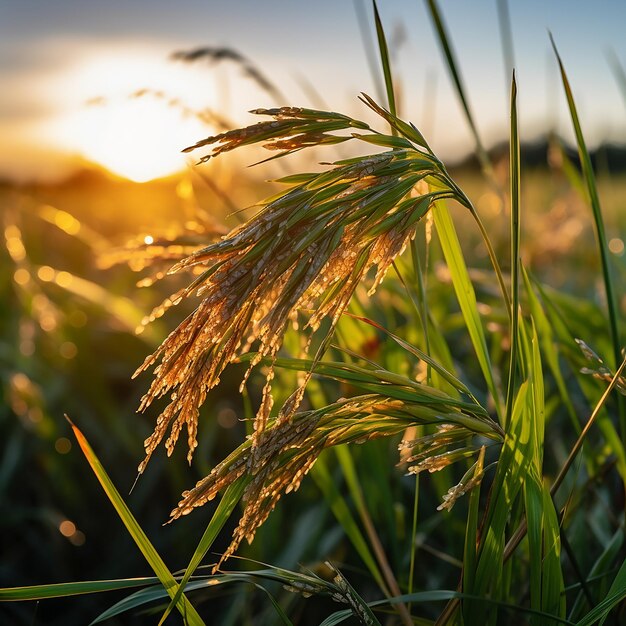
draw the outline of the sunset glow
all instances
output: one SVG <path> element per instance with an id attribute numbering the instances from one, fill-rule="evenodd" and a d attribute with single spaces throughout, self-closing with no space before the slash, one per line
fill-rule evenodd
<path id="1" fill-rule="evenodd" d="M 103 166 L 113 173 L 137 182 L 144 182 L 172 174 L 184 168 L 186 160 L 180 151 L 188 144 L 190 137 L 199 137 L 206 134 L 206 129 L 193 120 L 181 118 L 180 112 L 168 107 L 163 102 L 143 98 L 95 107 L 78 114 L 71 122 L 70 129 L 75 136 L 69 138 L 81 155 L 91 161 Z"/>
<path id="2" fill-rule="evenodd" d="M 213 131 L 194 114 L 212 103 L 205 101 L 211 96 L 194 87 L 194 83 L 186 79 L 184 69 L 157 56 L 102 53 L 86 61 L 60 80 L 69 87 L 61 92 L 66 102 L 71 98 L 73 102 L 52 126 L 52 141 L 61 148 L 105 168 L 116 175 L 138 182 L 144 182 L 173 174 L 185 168 L 188 158 L 181 154 L 181 149 Z M 203 86 L 206 93 L 206 80 Z"/>

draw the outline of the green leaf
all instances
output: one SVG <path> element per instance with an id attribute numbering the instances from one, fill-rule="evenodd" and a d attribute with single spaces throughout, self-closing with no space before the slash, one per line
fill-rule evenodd
<path id="1" fill-rule="evenodd" d="M 533 406 L 532 390 L 527 380 L 520 387 L 516 396 L 511 416 L 511 420 L 501 452 L 491 490 L 491 497 L 483 526 L 484 532 L 480 548 L 475 576 L 470 578 L 472 587 L 465 591 L 483 598 L 487 593 L 496 598 L 500 596 L 499 590 L 505 582 L 501 576 L 506 528 L 515 506 L 518 494 L 525 481 L 532 459 L 530 447 L 534 438 L 531 425 Z M 488 605 L 481 605 L 480 612 L 475 617 L 477 623 L 484 623 L 487 619 Z"/>
<path id="2" fill-rule="evenodd" d="M 469 498 L 469 508 L 466 525 L 466 530 L 463 559 L 463 590 L 471 589 L 472 584 L 470 578 L 474 576 L 476 570 L 477 560 L 478 525 L 480 492 L 480 487 L 478 486 L 470 491 Z M 476 611 L 475 603 L 470 600 L 465 600 L 462 604 L 463 617 L 466 624 L 471 624 L 471 617 Z"/>
<path id="3" fill-rule="evenodd" d="M 559 624 L 573 624 L 567 620 L 549 615 L 543 612 L 504 602 L 449 590 L 435 590 L 431 591 L 411 593 L 384 600 L 369 602 L 369 608 L 376 608 L 391 604 L 408 602 L 421 603 L 428 603 L 452 600 L 472 600 L 481 602 L 494 608 L 499 607 L 506 609 L 514 615 L 525 615 L 545 617 L 550 619 L 552 625 Z M 350 618 L 354 614 L 349 610 L 342 610 L 332 614 L 322 622 L 319 626 L 336 626 Z M 475 624 L 480 624 L 484 622 L 477 622 L 474 616 L 473 621 L 466 622 L 467 626 Z M 518 623 L 516 620 L 511 623 Z"/>
<path id="4" fill-rule="evenodd" d="M 595 607 L 582 619 L 575 626 L 591 626 L 598 622 L 602 625 L 611 610 L 618 604 L 626 598 L 626 559 L 622 565 L 611 586 L 604 600 Z"/>
<path id="5" fill-rule="evenodd" d="M 80 447 L 107 496 L 133 539 L 159 579 L 170 597 L 174 598 L 179 586 L 162 559 L 148 538 L 108 476 L 104 468 L 81 431 L 67 418 L 70 423 Z M 192 626 L 204 626 L 204 622 L 184 594 L 175 605 L 183 617 Z"/>
<path id="6" fill-rule="evenodd" d="M 618 309 L 611 271 L 609 250 L 604 227 L 604 223 L 591 160 L 582 131 L 571 88 L 563 64 L 552 35 L 549 36 L 559 65 L 562 81 L 566 96 L 573 126 L 576 137 L 579 156 L 592 208 L 602 265 L 602 269 L 609 316 L 610 329 L 614 352 L 614 368 L 621 362 L 620 349 L 621 345 L 618 329 Z"/>
<path id="7" fill-rule="evenodd" d="M 408 140 L 401 137 L 395 137 L 386 135 L 370 134 L 367 135 L 354 133 L 352 137 L 374 145 L 400 149 L 412 149 L 412 145 Z M 432 163 L 425 161 L 424 164 L 428 166 L 432 167 Z"/>
<path id="8" fill-rule="evenodd" d="M 395 117 L 397 113 L 393 82 L 389 55 L 387 43 L 384 31 L 378 10 L 377 5 L 375 0 L 373 0 L 373 7 L 378 45 L 385 83 L 386 92 L 390 111 Z"/>
<path id="9" fill-rule="evenodd" d="M 457 62 L 448 37 L 436 0 L 428 0 L 428 5 L 438 38 L 438 40 L 447 63 L 447 66 L 458 96 L 465 114 L 465 116 L 475 141 L 476 151 L 483 170 L 491 181 L 496 180 L 491 162 L 482 142 L 472 113 L 469 104 L 463 84 Z"/>
<path id="10" fill-rule="evenodd" d="M 601 555 L 599 556 L 590 570 L 587 580 L 590 581 L 600 577 L 607 577 L 607 572 L 617 557 L 624 542 L 624 534 L 623 529 L 619 528 L 605 547 Z M 585 602 L 585 598 L 582 588 L 578 594 L 570 612 L 570 619 L 574 619 L 580 614 Z"/>
<path id="11" fill-rule="evenodd" d="M 434 204 L 433 209 L 434 221 L 445 258 L 449 268 L 456 295 L 482 372 L 495 404 L 498 414 L 502 417 L 500 394 L 496 385 L 491 364 L 484 332 L 478 312 L 475 292 L 470 279 L 458 238 L 448 210 L 443 200 Z"/>
<path id="12" fill-rule="evenodd" d="M 536 294 L 530 279 L 524 267 L 521 268 L 525 284 L 525 290 L 531 315 L 536 328 L 541 345 L 543 356 L 553 376 L 563 403 L 568 413 L 575 433 L 579 434 L 581 429 L 579 421 L 564 380 L 559 363 L 559 351 L 557 347 L 555 332 Z"/>
<path id="13" fill-rule="evenodd" d="M 0 601 L 20 601 L 64 597 L 132 588 L 142 586 L 151 585 L 159 581 L 157 577 L 145 577 L 137 578 L 60 583 L 32 586 L 26 586 L 0 589 Z"/>
<path id="14" fill-rule="evenodd" d="M 243 478 L 230 485 L 222 497 L 219 504 L 208 525 L 186 569 L 177 591 L 170 604 L 160 620 L 159 625 L 163 624 L 169 614 L 179 601 L 190 578 L 193 574 L 210 548 L 232 512 L 237 504 L 240 500 L 250 479 L 248 478 Z"/>
<path id="15" fill-rule="evenodd" d="M 519 281 L 520 259 L 520 150 L 517 115 L 517 87 L 514 73 L 511 84 L 510 137 L 510 185 L 511 207 L 511 289 L 512 293 L 511 318 L 511 345 L 508 381 L 506 395 L 507 400 L 506 407 L 507 420 L 511 412 L 516 383 L 516 374 L 518 366 L 518 349 L 519 338 L 518 334 L 519 320 Z"/>

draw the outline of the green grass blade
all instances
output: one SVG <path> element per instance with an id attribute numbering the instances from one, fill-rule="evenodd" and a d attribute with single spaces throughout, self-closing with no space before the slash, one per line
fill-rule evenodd
<path id="1" fill-rule="evenodd" d="M 476 487 L 470 491 L 469 498 L 469 507 L 466 525 L 466 530 L 463 559 L 463 590 L 470 589 L 472 584 L 470 579 L 476 571 L 477 559 L 478 524 L 480 496 L 480 487 Z M 462 603 L 461 608 L 464 620 L 467 624 L 471 623 L 471 617 L 475 611 L 475 606 L 471 600 L 467 600 Z"/>
<path id="2" fill-rule="evenodd" d="M 279 580 L 286 585 L 289 581 L 280 577 L 280 573 L 276 570 L 278 577 L 272 575 L 272 570 L 259 570 L 255 572 L 241 572 L 230 574 L 223 574 L 205 577 L 201 577 L 190 582 L 187 588 L 189 591 L 201 589 L 207 590 L 226 584 L 238 583 L 251 584 L 267 595 L 276 610 L 281 622 L 287 626 L 292 626 L 291 622 L 268 590 L 256 582 L 256 577 L 264 578 L 272 582 Z M 91 624 L 100 623 L 127 612 L 168 597 L 162 586 L 158 585 L 141 590 L 121 600 L 98 616 Z"/>
<path id="3" fill-rule="evenodd" d="M 331 564 L 327 563 L 335 573 L 333 581 L 342 591 L 349 603 L 355 616 L 365 626 L 382 626 L 376 617 L 368 604 L 357 592 L 339 570 L 331 566 Z M 409 619 L 409 624 L 413 623 Z"/>
<path id="4" fill-rule="evenodd" d="M 428 0 L 428 5 L 433 23 L 437 34 L 439 43 L 445 58 L 449 72 L 455 87 L 469 126 L 475 142 L 476 151 L 483 170 L 487 176 L 492 182 L 496 181 L 494 170 L 487 152 L 485 149 L 479 134 L 478 129 L 471 111 L 456 59 L 449 40 L 436 0 Z"/>
<path id="5" fill-rule="evenodd" d="M 447 207 L 443 202 L 439 200 L 433 208 L 434 221 L 444 255 L 450 271 L 453 284 L 466 326 L 476 353 L 479 364 L 489 390 L 495 403 L 496 409 L 502 420 L 502 411 L 500 395 L 495 382 L 484 332 L 478 312 L 475 292 L 470 279 L 458 238 Z"/>
<path id="6" fill-rule="evenodd" d="M 542 554 L 542 490 L 540 481 L 536 476 L 532 476 L 524 483 L 524 494 L 526 514 L 529 557 L 529 577 L 531 608 L 538 610 L 541 606 Z"/>
<path id="7" fill-rule="evenodd" d="M 559 519 L 547 485 L 542 483 L 543 508 L 543 556 L 541 610 L 546 613 L 565 618 L 565 606 L 564 583 L 561 562 L 561 547 Z M 546 626 L 550 626 L 554 622 L 550 619 L 546 622 Z"/>
<path id="8" fill-rule="evenodd" d="M 513 37 L 512 32 L 510 14 L 507 0 L 497 0 L 497 7 L 498 21 L 501 39 L 505 73 L 505 83 L 507 83 L 515 66 L 514 55 Z"/>
<path id="9" fill-rule="evenodd" d="M 168 594 L 173 598 L 178 588 L 177 582 L 133 515 L 114 485 L 82 432 L 70 421 L 73 430 L 80 447 L 107 496 L 138 547 L 163 585 Z M 184 594 L 176 605 L 183 618 L 192 626 L 203 626 L 204 622 Z"/>
<path id="10" fill-rule="evenodd" d="M 274 597 L 266 588 L 259 584 L 254 583 L 254 586 L 261 591 L 267 596 L 276 612 L 283 626 L 294 626 L 292 622 Z"/>
<path id="11" fill-rule="evenodd" d="M 104 611 L 95 619 L 90 623 L 90 626 L 100 623 L 124 613 L 145 605 L 169 597 L 161 585 L 146 588 L 138 591 L 124 598 L 108 608 Z M 192 585 L 187 589 L 191 589 Z"/>
<path id="12" fill-rule="evenodd" d="M 232 512 L 242 496 L 249 480 L 243 478 L 230 485 L 222 497 L 219 504 L 208 525 L 186 569 L 177 591 L 159 622 L 159 626 L 162 624 L 179 601 L 190 578 L 193 574 L 210 548 Z"/>
<path id="13" fill-rule="evenodd" d="M 0 601 L 22 601 L 64 597 L 132 588 L 140 586 L 151 585 L 158 582 L 158 577 L 145 577 L 137 578 L 60 583 L 32 586 L 26 586 L 0 589 Z"/>
<path id="14" fill-rule="evenodd" d="M 541 617 L 549 619 L 551 626 L 558 624 L 566 624 L 575 626 L 567 620 L 518 605 L 492 599 L 480 597 L 449 590 L 433 590 L 408 594 L 385 600 L 380 600 L 368 603 L 370 608 L 376 608 L 400 602 L 431 603 L 452 600 L 472 600 L 482 602 L 494 608 L 499 607 L 505 609 L 513 615 L 518 616 L 524 615 Z M 319 626 L 335 626 L 347 620 L 353 614 L 349 609 L 335 612 L 323 621 Z M 485 623 L 474 620 L 465 622 L 466 626 Z M 509 623 L 527 623 L 527 621 L 513 621 Z M 415 623 L 424 624 L 433 622 L 424 621 Z"/>
<path id="15" fill-rule="evenodd" d="M 608 54 L 609 64 L 614 75 L 625 103 L 626 105 L 626 72 L 623 66 L 620 62 L 614 50 L 611 49 Z"/>
<path id="16" fill-rule="evenodd" d="M 579 156 L 592 208 L 598 241 L 608 308 L 610 329 L 614 353 L 614 368 L 621 362 L 620 350 L 620 342 L 618 328 L 618 311 L 609 258 L 609 250 L 604 227 L 604 223 L 591 160 L 582 131 L 571 88 L 562 61 L 551 35 L 551 41 L 559 66 L 564 89 L 576 138 Z"/>
<path id="17" fill-rule="evenodd" d="M 511 343 L 510 360 L 506 398 L 506 410 L 507 422 L 511 413 L 513 400 L 515 393 L 518 351 L 519 303 L 520 248 L 520 150 L 517 111 L 517 88 L 515 74 L 513 73 L 511 85 L 510 120 L 510 184 L 511 206 L 511 311 Z"/>
<path id="18" fill-rule="evenodd" d="M 470 578 L 472 587 L 466 592 L 483 598 L 487 594 L 494 598 L 498 598 L 503 585 L 502 568 L 505 543 L 505 531 L 532 462 L 530 451 L 533 439 L 532 424 L 532 413 L 534 406 L 532 386 L 529 381 L 524 381 L 516 394 L 510 423 L 497 466 L 496 474 L 491 489 L 491 498 L 483 526 L 484 530 L 478 557 L 475 575 Z M 485 604 L 481 604 L 475 617 L 477 623 L 485 623 L 492 608 Z"/>
<path id="19" fill-rule="evenodd" d="M 355 503 L 381 572 L 392 596 L 400 595 L 401 591 L 378 534 L 376 527 L 371 518 L 358 475 L 350 450 L 347 446 L 337 446 L 335 451 L 343 471 L 352 497 Z M 368 481 L 368 488 L 377 489 L 384 494 L 388 494 L 384 471 L 376 472 L 378 484 L 372 480 Z M 405 606 L 399 605 L 405 621 L 410 623 L 410 616 Z M 391 502 L 387 502 L 382 507 L 387 510 L 391 510 Z"/>
<path id="20" fill-rule="evenodd" d="M 587 579 L 588 582 L 599 577 L 607 577 L 606 573 L 611 567 L 618 556 L 624 542 L 624 535 L 623 530 L 619 528 L 605 547 L 601 555 L 599 556 L 590 570 Z M 585 602 L 585 598 L 582 588 L 572 606 L 571 611 L 569 616 L 570 620 L 576 619 L 582 611 Z"/>
<path id="21" fill-rule="evenodd" d="M 626 598 L 626 560 L 625 560 L 615 578 L 604 600 L 594 607 L 583 619 L 576 623 L 576 626 L 591 626 L 599 622 L 601 626 L 611 610 L 618 604 Z"/>
<path id="22" fill-rule="evenodd" d="M 567 410 L 575 433 L 579 435 L 581 428 L 580 423 L 565 383 L 559 363 L 559 353 L 555 334 L 540 301 L 535 292 L 529 276 L 522 266 L 522 271 L 529 308 L 541 345 L 543 356 L 554 378 L 563 404 Z"/>
<path id="23" fill-rule="evenodd" d="M 354 0 L 353 2 L 366 59 L 373 83 L 378 101 L 381 102 L 384 100 L 384 90 L 378 69 L 376 54 L 370 32 L 369 18 L 366 11 L 366 5 L 360 0 Z"/>
<path id="24" fill-rule="evenodd" d="M 597 403 L 592 413 L 577 439 L 553 483 L 550 490 L 550 495 L 554 497 L 559 489 L 582 447 L 586 436 L 602 410 L 610 394 L 613 390 L 619 378 L 626 367 L 626 359 L 625 357 L 610 383 Z M 514 552 L 525 535 L 527 528 L 525 522 L 520 525 L 507 544 L 504 553 L 504 557 L 505 561 L 509 559 Z M 499 469 L 503 462 L 499 461 Z M 507 443 L 505 439 L 505 448 Z"/>
<path id="25" fill-rule="evenodd" d="M 377 5 L 375 0 L 373 0 L 373 7 L 378 45 L 384 77 L 386 94 L 389 106 L 389 110 L 394 116 L 397 115 L 397 111 L 390 61 L 388 47 L 381 19 L 379 13 Z M 392 128 L 392 131 L 395 135 L 395 129 Z"/>
<path id="26" fill-rule="evenodd" d="M 528 528 L 529 550 L 531 609 L 564 618 L 564 587 L 560 559 L 560 530 L 557 515 L 549 492 L 536 471 L 530 472 L 524 485 L 526 516 Z M 537 626 L 550 626 L 554 623 L 551 618 L 534 621 Z"/>

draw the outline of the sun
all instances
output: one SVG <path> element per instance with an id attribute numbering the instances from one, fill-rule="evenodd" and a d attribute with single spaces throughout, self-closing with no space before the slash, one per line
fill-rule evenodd
<path id="1" fill-rule="evenodd" d="M 144 182 L 176 173 L 185 167 L 186 159 L 180 150 L 190 143 L 190 139 L 206 135 L 207 128 L 181 116 L 181 112 L 159 100 L 145 97 L 98 105 L 74 119 L 73 130 L 76 134 L 74 144 L 81 156 L 104 167 L 115 174 L 137 182 Z"/>
<path id="2" fill-rule="evenodd" d="M 189 158 L 180 153 L 182 149 L 214 131 L 192 113 L 211 104 L 206 88 L 208 76 L 203 82 L 203 91 L 195 88 L 195 81 L 189 82 L 185 72 L 162 55 L 139 54 L 135 52 L 123 54 L 102 53 L 86 60 L 64 79 L 71 91 L 65 98 L 67 112 L 56 121 L 53 132 L 57 144 L 81 157 L 99 165 L 119 176 L 138 182 L 145 182 L 173 174 L 185 168 Z M 69 107 L 66 100 L 73 97 L 73 104 Z"/>

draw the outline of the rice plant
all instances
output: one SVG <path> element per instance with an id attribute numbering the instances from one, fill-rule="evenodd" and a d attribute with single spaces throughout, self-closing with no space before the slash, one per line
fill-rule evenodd
<path id="1" fill-rule="evenodd" d="M 135 375 L 152 370 L 153 379 L 139 406 L 141 412 L 165 398 L 138 469 L 143 475 L 162 442 L 171 456 L 182 432 L 186 434 L 189 464 L 198 453 L 202 406 L 233 364 L 242 366 L 241 394 L 261 380 L 256 410 L 247 409 L 248 437 L 183 495 L 169 518 L 172 523 L 219 496 L 220 501 L 184 571 L 172 573 L 124 502 L 80 429 L 72 426 L 80 446 L 106 494 L 157 577 L 0 589 L 0 600 L 25 600 L 142 586 L 100 615 L 99 622 L 157 602 L 162 624 L 174 609 L 189 624 L 210 623 L 210 609 L 195 605 L 193 593 L 243 583 L 262 589 L 281 623 L 292 624 L 288 609 L 274 597 L 277 582 L 292 596 L 340 604 L 322 618 L 325 626 L 351 619 L 361 624 L 593 624 L 611 617 L 619 624 L 626 586 L 621 507 L 626 470 L 624 409 L 620 397 L 626 390 L 617 298 L 596 182 L 563 63 L 553 42 L 575 132 L 598 245 L 607 310 L 593 304 L 585 315 L 582 303 L 550 289 L 521 262 L 523 173 L 520 162 L 516 77 L 511 80 L 508 190 L 501 188 L 475 124 L 443 20 L 435 1 L 429 2 L 433 23 L 474 138 L 482 169 L 509 213 L 510 259 L 499 262 L 494 244 L 473 203 L 415 125 L 397 115 L 392 70 L 382 22 L 374 3 L 374 15 L 388 106 L 361 93 L 361 104 L 376 115 L 380 126 L 340 113 L 297 106 L 253 110 L 263 121 L 208 137 L 185 149 L 203 163 L 257 143 L 270 152 L 269 161 L 314 147 L 328 150 L 350 141 L 361 154 L 324 163 L 320 171 L 292 174 L 276 179 L 282 190 L 253 206 L 253 216 L 227 232 L 211 224 L 191 238 L 145 242 L 125 251 L 105 254 L 104 264 L 129 259 L 154 271 L 145 286 L 174 275 L 186 275 L 187 283 L 144 318 L 146 324 L 189 301 L 195 307 L 140 366 Z M 369 582 L 359 586 L 355 572 L 332 559 L 300 572 L 265 563 L 253 569 L 228 571 L 246 539 L 250 544 L 310 473 L 366 571 Z M 413 477 L 413 518 L 407 538 L 388 541 L 405 554 L 392 561 L 365 494 L 369 463 L 378 471 L 386 463 Z M 416 591 L 416 560 L 420 529 L 430 524 L 457 538 L 456 556 L 439 551 L 445 584 Z M 595 494 L 595 484 L 617 513 L 605 529 L 611 539 L 587 554 L 585 505 Z M 479 273 L 468 267 L 455 222 L 468 216 L 491 264 Z M 228 545 L 206 571 L 201 564 L 238 504 L 242 507 Z M 421 490 L 430 483 L 438 498 L 427 523 L 419 517 Z M 554 446 L 560 410 L 567 416 L 567 445 Z M 445 279 L 434 284 L 433 255 L 446 265 Z M 187 61 L 220 52 L 204 48 L 178 57 Z M 382 500 L 387 486 L 381 478 L 371 483 Z M 340 492 L 336 476 L 345 477 L 347 493 Z M 390 458 L 382 443 L 391 442 L 396 458 Z M 445 306 L 454 297 L 454 316 Z M 455 328 L 443 328 L 455 316 Z"/>

